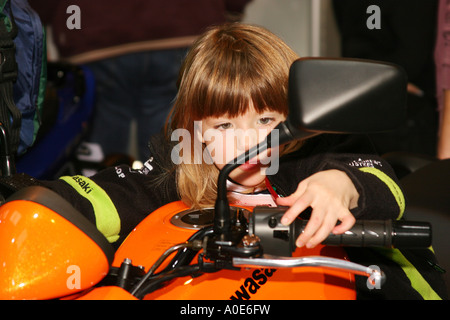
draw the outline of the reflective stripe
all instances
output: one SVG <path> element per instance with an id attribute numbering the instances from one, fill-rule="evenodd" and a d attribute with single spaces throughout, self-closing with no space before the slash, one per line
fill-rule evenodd
<path id="1" fill-rule="evenodd" d="M 375 175 L 376 177 L 386 184 L 393 195 L 399 207 L 399 215 L 397 219 L 401 218 L 405 210 L 405 199 L 403 194 L 400 188 L 390 177 L 380 170 L 372 167 L 364 167 L 358 169 L 361 170 L 361 171 Z"/>
<path id="2" fill-rule="evenodd" d="M 60 178 L 66 182 L 76 190 L 81 195 L 87 199 L 92 205 L 95 215 L 97 228 L 107 239 L 111 243 L 117 241 L 119 237 L 120 228 L 121 228 L 120 218 L 116 209 L 113 203 L 106 192 L 93 181 L 87 177 L 81 176 L 65 176 Z"/>
<path id="3" fill-rule="evenodd" d="M 397 263 L 402 269 L 410 281 L 413 288 L 426 300 L 443 300 L 432 288 L 426 280 L 425 280 L 417 269 L 407 259 L 398 249 L 388 249 L 378 248 L 379 252 L 380 251 L 391 260 Z"/>

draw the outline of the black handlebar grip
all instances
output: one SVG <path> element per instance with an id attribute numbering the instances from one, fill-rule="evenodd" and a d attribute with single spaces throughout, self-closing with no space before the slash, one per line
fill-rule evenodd
<path id="1" fill-rule="evenodd" d="M 403 248 L 426 247 L 431 246 L 431 226 L 428 222 L 405 221 L 379 220 L 357 220 L 352 228 L 346 232 L 338 235 L 330 234 L 322 243 L 326 245 L 337 245 L 363 247 L 388 247 Z M 302 232 L 308 221 L 298 219 L 295 223 L 295 239 Z"/>
<path id="2" fill-rule="evenodd" d="M 381 220 L 357 220 L 354 226 L 348 231 L 341 235 L 330 234 L 322 243 L 326 245 L 352 246 L 359 247 L 381 247 L 412 248 L 427 247 L 431 245 L 431 225 L 427 222 L 403 221 Z M 285 226 L 280 223 L 280 220 L 287 208 L 279 207 L 275 208 L 263 207 L 256 207 L 249 218 L 249 234 L 253 234 L 259 237 L 264 251 L 263 253 L 284 256 L 290 256 L 296 247 L 295 242 L 298 236 L 302 233 L 308 222 L 307 220 L 296 219 L 290 226 Z"/>

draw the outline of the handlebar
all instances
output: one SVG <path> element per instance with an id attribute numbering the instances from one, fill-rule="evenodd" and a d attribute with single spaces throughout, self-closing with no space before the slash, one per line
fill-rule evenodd
<path id="1" fill-rule="evenodd" d="M 255 268 L 262 267 L 287 268 L 313 266 L 342 270 L 367 277 L 370 284 L 376 286 L 383 283 L 385 279 L 385 274 L 374 266 L 365 266 L 341 259 L 318 256 L 291 257 L 292 253 L 296 248 L 295 243 L 296 238 L 302 233 L 308 221 L 299 219 L 288 226 L 281 225 L 280 219 L 287 209 L 282 207 L 271 208 L 267 207 L 255 207 L 253 211 L 246 216 L 247 223 L 241 223 L 239 228 L 233 228 L 234 234 L 226 241 L 216 236 L 211 226 L 201 229 L 185 243 L 174 246 L 165 252 L 145 276 L 141 278 L 130 292 L 139 298 L 158 288 L 160 283 L 176 277 L 207 272 L 214 272 L 220 269 L 234 269 L 242 267 L 250 267 Z M 341 235 L 330 234 L 322 244 L 365 247 L 394 247 L 398 248 L 427 247 L 431 245 L 431 225 L 427 222 L 380 220 L 357 220 L 353 228 Z M 158 274 L 153 273 L 168 256 L 179 251 L 169 264 L 170 267 L 165 269 Z M 198 257 L 198 264 L 190 265 L 191 261 L 200 249 L 204 251 Z M 181 260 L 178 255 L 186 258 Z"/>
<path id="2" fill-rule="evenodd" d="M 383 247 L 410 248 L 427 247 L 431 245 L 431 225 L 427 222 L 380 220 L 357 220 L 354 226 L 348 231 L 340 235 L 330 234 L 322 244 L 329 245 L 335 245 L 365 247 Z M 249 234 L 259 238 L 265 254 L 269 254 L 285 256 L 290 256 L 295 249 L 295 241 L 302 232 L 309 221 L 298 219 L 289 226 L 285 226 L 280 223 L 280 220 L 287 208 L 280 208 L 256 207 L 249 218 Z"/>

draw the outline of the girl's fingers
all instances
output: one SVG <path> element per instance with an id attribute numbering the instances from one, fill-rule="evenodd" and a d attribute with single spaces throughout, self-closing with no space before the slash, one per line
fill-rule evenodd
<path id="1" fill-rule="evenodd" d="M 300 247 L 304 245 L 308 248 L 312 248 L 321 243 L 331 234 L 329 233 L 339 234 L 343 233 L 349 230 L 355 223 L 355 219 L 353 215 L 347 210 L 343 208 L 341 215 L 336 215 L 335 213 L 325 214 L 320 213 L 317 215 L 325 218 L 313 218 L 314 214 L 314 209 L 313 214 L 306 227 L 304 232 L 298 237 L 296 244 Z M 338 220 L 342 222 L 337 226 L 336 225 Z"/>
<path id="2" fill-rule="evenodd" d="M 316 212 L 318 211 L 314 209 L 310 219 L 301 235 L 297 238 L 296 243 L 297 247 L 302 247 L 305 245 L 308 247 L 313 247 L 315 242 L 311 242 L 311 239 L 319 233 L 317 232 L 321 229 L 324 222 L 323 217 L 325 217 L 321 214 Z M 322 230 L 319 234 L 323 233 L 323 231 Z"/>
<path id="3" fill-rule="evenodd" d="M 300 198 L 303 195 L 307 188 L 307 184 L 306 181 L 308 180 L 304 180 L 298 184 L 297 188 L 295 192 L 286 197 L 277 198 L 277 204 L 279 204 L 285 206 L 290 206 L 294 204 L 296 200 Z"/>
<path id="4" fill-rule="evenodd" d="M 277 204 L 283 206 L 289 206 L 290 208 L 286 211 L 281 220 L 282 225 L 288 225 L 294 221 L 297 216 L 307 208 L 309 207 L 310 200 L 305 194 L 307 184 L 303 182 L 298 184 L 298 186 L 295 192 L 287 197 L 283 198 L 277 198 Z"/>
<path id="5" fill-rule="evenodd" d="M 281 223 L 285 225 L 291 224 L 297 217 L 300 214 L 310 206 L 312 209 L 311 217 L 304 230 L 297 240 L 297 246 L 302 246 L 313 247 L 322 242 L 328 237 L 330 233 L 340 234 L 350 229 L 356 221 L 349 209 L 355 205 L 350 202 L 360 196 L 352 191 L 356 190 L 351 181 L 346 174 L 336 170 L 330 170 L 317 173 L 299 183 L 296 191 L 286 198 L 278 198 L 276 204 L 289 207 L 281 219 Z M 340 225 L 336 226 L 337 220 L 341 221 Z"/>
<path id="6" fill-rule="evenodd" d="M 347 231 L 351 228 L 352 228 L 356 221 L 355 217 L 348 211 L 349 214 L 345 215 L 345 217 L 340 220 L 342 222 L 341 223 L 333 228 L 332 233 L 335 234 L 341 234 Z"/>
<path id="7" fill-rule="evenodd" d="M 279 202 L 279 204 L 286 205 L 290 205 L 289 209 L 285 212 L 280 222 L 284 225 L 288 225 L 292 223 L 297 217 L 297 216 L 309 207 L 311 202 L 310 196 L 309 196 L 305 192 L 301 198 L 297 199 L 295 199 L 295 202 L 290 201 L 290 204 L 283 204 Z"/>
<path id="8" fill-rule="evenodd" d="M 331 229 L 335 226 L 336 222 L 331 219 L 326 219 L 317 230 L 309 240 L 306 240 L 306 247 L 308 248 L 312 248 L 321 243 L 329 236 L 330 232 Z"/>

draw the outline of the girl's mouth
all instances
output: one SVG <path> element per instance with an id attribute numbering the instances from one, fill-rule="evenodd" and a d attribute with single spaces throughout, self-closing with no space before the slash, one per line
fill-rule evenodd
<path id="1" fill-rule="evenodd" d="M 254 161 L 256 160 L 252 159 L 239 166 L 239 168 L 243 171 L 251 171 L 257 169 L 258 169 L 263 165 L 258 161 Z"/>

